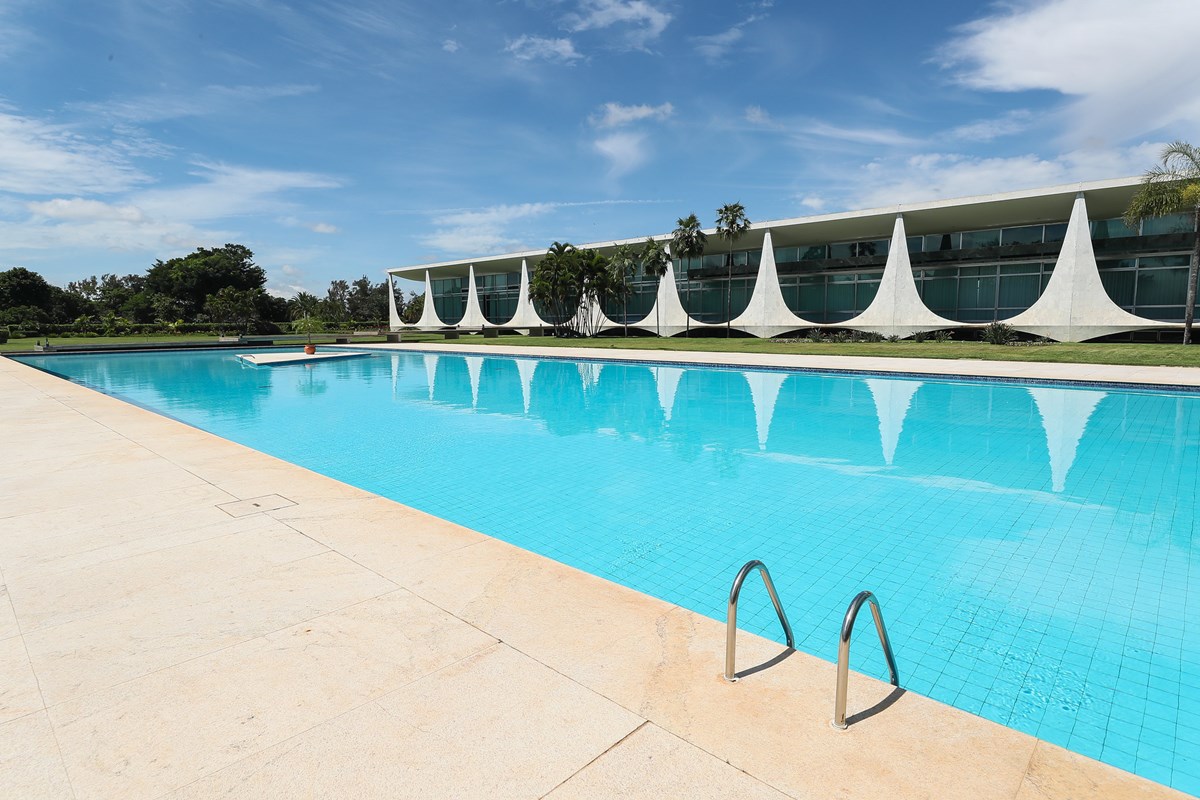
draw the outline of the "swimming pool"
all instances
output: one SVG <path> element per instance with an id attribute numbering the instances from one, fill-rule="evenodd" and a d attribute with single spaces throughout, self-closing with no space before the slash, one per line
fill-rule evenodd
<path id="1" fill-rule="evenodd" d="M 1200 473 L 1200 395 L 1058 386 L 405 353 L 307 365 L 253 369 L 227 352 L 29 357 L 22 360 L 229 438 L 721 620 L 731 579 L 744 561 L 761 557 L 772 571 L 802 650 L 833 661 L 841 615 L 857 590 L 872 589 L 881 599 L 905 687 L 1191 793 L 1200 793 L 1200 576 L 1194 502 Z M 752 582 L 742 596 L 741 627 L 778 639 L 777 622 L 761 588 Z M 851 666 L 882 678 L 887 670 L 876 646 L 859 646 Z"/>

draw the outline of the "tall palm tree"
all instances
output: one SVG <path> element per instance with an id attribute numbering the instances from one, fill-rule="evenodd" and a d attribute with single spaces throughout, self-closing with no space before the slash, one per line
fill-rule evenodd
<path id="1" fill-rule="evenodd" d="M 640 260 L 644 273 L 661 281 L 662 277 L 667 273 L 671 258 L 661 242 L 648 237 L 645 246 L 640 255 Z M 656 313 L 656 335 L 661 336 L 660 321 L 660 309 L 656 298 L 654 305 Z"/>
<path id="2" fill-rule="evenodd" d="M 627 301 L 628 295 L 627 280 L 635 271 L 640 259 L 640 254 L 631 246 L 627 244 L 621 244 L 615 248 L 609 258 L 611 268 L 620 275 L 621 283 L 621 293 L 623 304 L 622 312 L 623 316 L 622 320 L 624 335 L 628 337 L 628 318 Z"/>
<path id="3" fill-rule="evenodd" d="M 691 258 L 703 255 L 707 241 L 707 236 L 703 231 L 697 216 L 693 213 L 687 217 L 677 219 L 677 227 L 673 233 L 670 245 L 671 255 L 676 258 L 680 259 L 681 269 L 686 269 L 686 261 Z M 690 310 L 686 316 L 688 331 L 690 335 Z"/>
<path id="4" fill-rule="evenodd" d="M 1182 141 L 1174 141 L 1164 149 L 1159 164 L 1145 173 L 1141 187 L 1132 199 L 1124 217 L 1125 224 L 1134 229 L 1143 218 L 1189 212 L 1193 214 L 1193 226 L 1196 236 L 1190 261 L 1185 313 L 1183 341 L 1185 345 L 1191 343 L 1198 278 L 1200 274 L 1200 148 Z"/>
<path id="5" fill-rule="evenodd" d="M 716 226 L 718 234 L 729 242 L 729 253 L 727 259 L 727 295 L 726 299 L 727 333 L 727 338 L 731 335 L 732 303 L 732 255 L 734 243 L 749 230 L 751 223 L 746 216 L 744 206 L 739 202 L 723 205 L 717 211 Z"/>

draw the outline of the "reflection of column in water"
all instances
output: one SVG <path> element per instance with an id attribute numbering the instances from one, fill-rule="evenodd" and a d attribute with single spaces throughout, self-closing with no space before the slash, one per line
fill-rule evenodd
<path id="1" fill-rule="evenodd" d="M 582 384 L 585 390 L 591 390 L 597 383 L 603 366 L 595 362 L 578 362 L 578 368 Z"/>
<path id="2" fill-rule="evenodd" d="M 479 387 L 481 370 L 483 359 L 482 357 L 464 357 L 466 362 L 469 376 L 472 400 L 472 408 L 476 408 L 478 404 Z"/>
<path id="3" fill-rule="evenodd" d="M 760 450 L 765 450 L 781 386 L 789 374 L 782 372 L 756 372 L 743 373 L 750 389 L 755 412 L 757 436 Z"/>
<path id="4" fill-rule="evenodd" d="M 397 392 L 398 378 L 400 367 L 400 357 L 398 353 L 391 355 L 390 360 L 391 380 L 392 396 L 395 397 Z"/>
<path id="5" fill-rule="evenodd" d="M 534 373 L 537 367 L 538 362 L 528 359 L 515 359 L 520 381 L 525 415 L 528 415 L 530 407 L 531 389 Z"/>
<path id="6" fill-rule="evenodd" d="M 1107 396 L 1107 392 L 1046 387 L 1031 387 L 1026 390 L 1032 395 L 1042 419 L 1048 446 L 1053 492 L 1064 491 L 1066 479 L 1076 457 L 1078 445 L 1086 428 L 1087 423 L 1099 402 Z"/>
<path id="7" fill-rule="evenodd" d="M 678 385 L 685 370 L 672 367 L 656 367 L 653 371 L 655 377 L 658 397 L 659 401 L 667 422 L 671 421 Z"/>
<path id="8" fill-rule="evenodd" d="M 924 382 L 892 379 L 864 379 L 872 395 L 877 414 L 882 449 L 886 466 L 892 465 L 904 423 L 913 397 Z"/>
<path id="9" fill-rule="evenodd" d="M 428 394 L 430 402 L 434 397 L 435 379 L 439 356 L 435 354 L 424 354 L 423 357 L 427 378 Z"/>

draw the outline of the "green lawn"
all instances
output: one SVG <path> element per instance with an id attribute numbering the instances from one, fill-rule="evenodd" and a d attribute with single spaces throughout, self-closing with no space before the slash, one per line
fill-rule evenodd
<path id="1" fill-rule="evenodd" d="M 720 352 L 956 359 L 1102 364 L 1189 366 L 1200 367 L 1200 347 L 1165 344 L 1097 343 L 1069 344 L 1065 343 L 998 346 L 977 342 L 945 342 L 813 343 L 805 341 L 781 341 L 747 338 L 704 338 L 604 337 L 584 340 L 512 335 L 486 339 L 478 335 L 463 335 L 460 339 L 448 343 L 481 346 L 589 347 L 600 350 L 619 348 L 681 352 Z M 164 336 L 97 337 L 81 338 L 51 337 L 51 344 L 130 344 L 146 342 L 175 342 L 183 344 L 216 343 L 216 337 L 202 335 Z M 0 353 L 33 350 L 34 339 L 26 338 L 0 343 Z M 404 341 L 438 343 L 446 341 L 441 334 L 404 333 Z M 332 342 L 332 337 L 313 336 L 315 342 Z"/>
<path id="2" fill-rule="evenodd" d="M 1186 347 L 1176 344 L 1088 343 L 1030 344 L 999 346 L 978 342 L 937 342 L 817 343 L 744 338 L 699 338 L 603 337 L 591 339 L 562 339 L 513 335 L 487 339 L 477 335 L 465 335 L 458 340 L 448 343 L 493 346 L 587 347 L 601 349 L 665 350 L 675 352 L 720 352 L 956 359 L 1102 364 L 1188 366 L 1200 367 L 1200 346 Z M 444 342 L 440 334 L 405 334 L 404 342 Z"/>
<path id="3" fill-rule="evenodd" d="M 159 335 L 100 337 L 76 337 L 54 336 L 49 337 L 51 345 L 81 345 L 100 344 L 111 345 L 115 344 L 132 345 L 147 343 L 174 343 L 190 345 L 205 344 L 217 345 L 218 337 L 206 334 L 172 335 Z M 36 342 L 42 342 L 46 337 L 10 339 L 6 343 L 0 344 L 0 353 L 25 352 L 32 351 Z M 314 343 L 330 343 L 334 341 L 332 334 L 313 334 Z M 381 342 L 385 339 L 381 336 L 376 338 L 363 338 L 354 340 L 360 342 Z M 299 343 L 286 342 L 295 346 Z"/>

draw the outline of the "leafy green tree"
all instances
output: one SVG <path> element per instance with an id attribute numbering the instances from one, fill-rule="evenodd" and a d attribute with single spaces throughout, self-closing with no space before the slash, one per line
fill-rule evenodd
<path id="1" fill-rule="evenodd" d="M 1139 190 L 1132 199 L 1124 216 L 1127 225 L 1134 228 L 1145 218 L 1181 213 L 1191 213 L 1196 236 L 1190 261 L 1186 299 L 1183 340 L 1184 345 L 1191 343 L 1200 267 L 1200 148 L 1182 141 L 1175 141 L 1164 149 L 1159 164 L 1146 172 Z"/>
<path id="2" fill-rule="evenodd" d="M 292 320 L 299 319 L 305 316 L 316 316 L 321 303 L 320 298 L 308 292 L 300 291 L 293 298 L 288 301 L 289 315 Z"/>
<path id="3" fill-rule="evenodd" d="M 226 286 L 208 297 L 203 310 L 214 322 L 231 325 L 240 332 L 246 332 L 252 322 L 258 319 L 256 304 L 257 295 L 263 291 L 259 289 L 240 289 L 230 286 Z"/>
<path id="4" fill-rule="evenodd" d="M 579 250 L 569 243 L 554 242 L 542 259 L 536 263 L 530 281 L 530 298 L 549 311 L 549 316 L 556 336 L 593 336 L 596 332 L 601 317 L 595 311 L 609 301 L 620 298 L 623 287 L 620 273 L 604 255 L 593 249 Z"/>
<path id="5" fill-rule="evenodd" d="M 739 202 L 727 204 L 717 209 L 716 227 L 718 235 L 727 240 L 729 244 L 729 252 L 727 258 L 726 325 L 726 333 L 727 339 L 731 334 L 732 306 L 732 284 L 733 248 L 736 241 L 749 230 L 751 224 L 745 213 L 743 205 Z"/>
<path id="6" fill-rule="evenodd" d="M 671 257 L 662 243 L 652 238 L 647 238 L 645 246 L 641 253 L 641 265 L 644 273 L 660 281 L 667 272 L 670 265 Z M 660 311 L 656 293 L 655 307 L 656 321 L 656 335 L 661 336 L 660 319 Z"/>
<path id="7" fill-rule="evenodd" d="M 347 280 L 331 280 L 326 296 L 321 303 L 320 316 L 327 321 L 339 325 L 344 324 L 349 318 L 348 298 L 350 291 L 350 286 Z"/>
<path id="8" fill-rule="evenodd" d="M 401 318 L 404 323 L 409 324 L 414 324 L 418 322 L 422 315 L 426 298 L 424 294 L 418 295 L 414 292 L 410 292 L 408 301 L 403 306 L 401 313 Z"/>
<path id="9" fill-rule="evenodd" d="M 0 309 L 7 309 L 17 307 L 33 307 L 48 313 L 51 299 L 51 286 L 41 275 L 22 267 L 15 267 L 0 273 Z"/>
<path id="10" fill-rule="evenodd" d="M 383 326 L 389 315 L 388 285 L 387 281 L 374 283 L 364 274 L 362 277 L 352 282 L 347 297 L 347 305 L 350 318 L 357 321 L 370 321 Z"/>
<path id="11" fill-rule="evenodd" d="M 252 250 L 237 244 L 227 244 L 220 248 L 198 248 L 194 253 L 164 262 L 160 260 L 150 267 L 145 277 L 145 288 L 152 292 L 165 295 L 181 302 L 187 319 L 191 319 L 203 310 L 208 298 L 226 288 L 244 291 L 264 288 L 266 281 L 265 271 L 254 263 Z"/>
<path id="12" fill-rule="evenodd" d="M 617 246 L 609 256 L 610 264 L 620 277 L 622 285 L 622 297 L 624 301 L 622 305 L 622 323 L 626 337 L 628 333 L 628 310 L 627 306 L 628 288 L 628 281 L 634 274 L 640 262 L 640 253 L 634 248 L 626 243 Z"/>
<path id="13" fill-rule="evenodd" d="M 693 213 L 687 217 L 677 219 L 677 228 L 673 231 L 670 247 L 672 256 L 680 260 L 681 270 L 686 270 L 687 260 L 703 255 L 707 242 L 707 236 L 703 231 L 697 216 Z M 690 334 L 690 312 L 687 316 L 688 334 Z"/>

